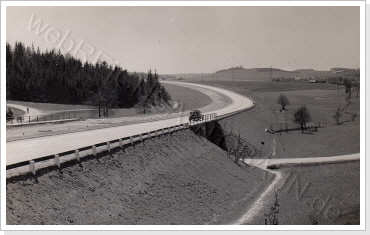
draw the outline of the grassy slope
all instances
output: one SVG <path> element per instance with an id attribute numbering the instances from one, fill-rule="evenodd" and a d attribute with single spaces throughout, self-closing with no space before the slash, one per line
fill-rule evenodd
<path id="1" fill-rule="evenodd" d="M 24 179 L 20 181 L 8 181 L 6 194 L 7 200 L 7 224 L 226 224 L 237 219 L 246 208 L 267 184 L 267 180 L 263 181 L 265 174 L 260 169 L 239 166 L 229 159 L 224 151 L 202 138 L 198 137 L 189 130 L 176 132 L 170 136 L 154 138 L 145 142 L 110 155 L 105 154 L 97 160 L 93 159 L 82 163 L 82 167 L 75 165 L 62 169 L 63 174 L 55 170 L 38 176 L 39 183 L 35 183 L 33 179 Z"/>
<path id="2" fill-rule="evenodd" d="M 311 224 L 309 218 L 309 214 L 313 209 L 312 205 L 317 211 L 321 212 L 321 219 L 319 224 L 360 224 L 360 219 L 359 215 L 360 209 L 360 166 L 359 162 L 354 162 L 350 163 L 345 163 L 327 164 L 315 166 L 306 166 L 283 169 L 281 170 L 287 179 L 285 184 L 280 190 L 280 202 L 281 206 L 279 218 L 280 218 L 280 224 Z"/>
<path id="3" fill-rule="evenodd" d="M 188 88 L 165 83 L 163 85 L 170 95 L 173 102 L 174 101 L 178 101 L 182 103 L 183 105 L 183 110 L 187 110 L 200 108 L 205 106 L 211 103 L 212 101 L 209 96 L 206 95 L 198 91 Z"/>
<path id="4" fill-rule="evenodd" d="M 8 108 L 12 108 L 11 109 L 13 113 L 14 118 L 15 117 L 20 116 L 22 116 L 26 113 L 24 111 L 13 107 L 8 107 L 7 108 L 8 111 Z"/>

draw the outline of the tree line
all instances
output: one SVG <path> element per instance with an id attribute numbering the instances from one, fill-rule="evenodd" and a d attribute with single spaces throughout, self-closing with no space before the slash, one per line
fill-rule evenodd
<path id="1" fill-rule="evenodd" d="M 39 48 L 35 49 L 33 45 L 27 47 L 21 42 L 16 42 L 13 48 L 8 42 L 6 45 L 6 96 L 7 100 L 56 103 L 65 104 L 88 104 L 97 107 L 100 116 L 107 116 L 109 108 L 129 108 L 139 104 L 146 106 L 155 105 L 162 103 L 168 103 L 171 98 L 167 91 L 160 83 L 158 74 L 149 70 L 148 74 L 129 73 L 127 70 L 117 66 L 108 65 L 105 61 L 93 64 L 88 62 L 83 63 L 69 54 L 63 55 L 60 51 L 48 50 L 44 52 L 40 52 Z"/>

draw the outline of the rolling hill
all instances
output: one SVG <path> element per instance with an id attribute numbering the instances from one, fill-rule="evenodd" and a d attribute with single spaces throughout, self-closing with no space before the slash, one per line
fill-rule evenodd
<path id="1" fill-rule="evenodd" d="M 214 73 L 192 74 L 173 74 L 161 75 L 168 80 L 178 80 L 179 78 L 190 81 L 199 81 L 203 80 L 205 81 L 220 80 L 229 81 L 233 80 L 238 81 L 270 81 L 270 71 L 272 78 L 292 78 L 297 77 L 316 78 L 314 77 L 323 78 L 341 76 L 341 74 L 337 74 L 332 71 L 319 71 L 312 69 L 300 69 L 292 71 L 288 71 L 280 69 L 274 68 L 251 68 L 247 69 L 238 67 L 240 68 L 236 68 L 221 70 Z"/>

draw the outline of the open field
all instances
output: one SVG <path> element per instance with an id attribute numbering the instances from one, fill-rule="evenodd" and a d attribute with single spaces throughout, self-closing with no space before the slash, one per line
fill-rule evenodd
<path id="1" fill-rule="evenodd" d="M 338 86 L 333 84 L 325 83 L 312 83 L 290 82 L 272 82 L 270 87 L 270 81 L 234 81 L 236 82 L 228 81 L 206 81 L 202 82 L 198 81 L 193 83 L 206 84 L 213 85 L 233 89 L 237 88 L 244 89 L 254 92 L 272 91 L 273 92 L 282 91 L 305 90 L 338 90 Z M 339 91 L 344 91 L 344 86 L 339 86 Z"/>
<path id="2" fill-rule="evenodd" d="M 240 137 L 244 143 L 254 149 L 258 149 L 250 156 L 242 156 L 256 158 L 260 157 L 261 142 L 264 142 L 261 156 L 275 158 L 311 157 L 330 156 L 355 153 L 360 152 L 360 119 L 359 99 L 354 93 L 352 96 L 352 104 L 346 108 L 345 93 L 342 89 L 338 93 L 337 86 L 329 84 L 310 84 L 298 83 L 286 84 L 288 87 L 272 87 L 271 93 L 269 90 L 269 83 L 257 82 L 220 82 L 213 85 L 232 90 L 237 93 L 251 97 L 256 101 L 256 106 L 252 109 L 221 121 L 220 124 L 223 127 L 224 131 Z M 308 125 L 329 125 L 324 128 L 319 128 L 317 132 L 313 131 L 309 131 L 304 134 L 299 131 L 291 131 L 275 135 L 265 132 L 265 128 L 276 130 L 285 129 L 285 115 L 287 115 L 288 128 L 299 127 L 292 121 L 294 111 L 299 107 L 304 104 L 309 108 L 312 118 L 312 122 Z M 286 106 L 287 110 L 280 112 L 281 106 L 275 101 L 280 93 L 285 94 L 290 100 L 291 105 Z M 337 107 L 345 108 L 341 118 L 342 125 L 337 126 L 332 116 Z M 350 113 L 357 113 L 357 116 L 353 122 Z M 317 89 L 309 89 L 310 85 L 315 85 Z M 327 89 L 331 86 L 332 89 Z"/>
<path id="3" fill-rule="evenodd" d="M 172 80 L 177 77 L 181 77 L 187 81 L 233 81 L 270 81 L 270 68 L 250 68 L 246 69 L 238 68 L 236 69 L 219 71 L 214 73 L 194 73 L 176 74 L 164 75 L 167 80 Z M 311 69 L 306 69 L 291 71 L 287 71 L 279 69 L 272 68 L 271 78 L 283 77 L 287 78 L 300 77 L 309 77 L 313 78 L 316 76 L 324 78 L 328 77 L 332 77 L 341 76 L 330 71 L 319 71 Z"/>
<path id="4" fill-rule="evenodd" d="M 336 225 L 341 224 L 345 225 L 350 224 L 360 224 L 360 164 L 357 160 L 356 162 L 326 164 L 316 165 L 285 167 L 279 170 L 283 173 L 284 181 L 277 190 L 279 190 L 278 198 L 280 205 L 280 210 L 278 216 L 279 224 L 284 225 L 312 225 L 308 214 L 313 212 L 315 207 L 317 212 L 321 213 L 319 224 L 325 225 L 332 224 Z M 253 224 L 259 223 L 264 217 L 262 212 L 260 216 L 255 218 Z M 269 198 L 269 207 L 275 201 L 271 194 Z M 268 212 L 268 206 L 265 207 L 264 213 Z"/>
<path id="5" fill-rule="evenodd" d="M 205 106 L 211 103 L 212 101 L 210 97 L 198 91 L 184 87 L 176 85 L 165 83 L 161 84 L 163 85 L 170 95 L 172 101 L 176 101 L 183 104 L 183 110 L 197 109 Z"/>
<path id="6" fill-rule="evenodd" d="M 60 170 L 39 171 L 37 184 L 32 177 L 22 177 L 19 181 L 15 178 L 7 181 L 7 189 L 6 193 L 7 203 L 7 224 L 123 224 L 227 224 L 237 219 L 268 184 L 269 180 L 264 180 L 265 173 L 260 169 L 236 165 L 225 152 L 202 137 L 198 137 L 191 130 L 184 130 L 158 138 L 153 138 L 110 154 L 101 154 L 97 157 L 83 162 L 81 166 L 74 164 Z"/>

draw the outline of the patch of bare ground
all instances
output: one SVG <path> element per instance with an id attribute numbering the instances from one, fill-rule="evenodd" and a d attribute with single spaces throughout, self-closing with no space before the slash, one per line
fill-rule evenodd
<path id="1" fill-rule="evenodd" d="M 286 166 L 280 169 L 283 179 L 281 184 L 275 189 L 279 189 L 278 198 L 280 204 L 278 217 L 279 225 L 312 225 L 311 218 L 320 225 L 351 225 L 360 224 L 360 161 L 355 162 L 322 164 L 316 165 L 307 165 L 301 166 L 297 165 L 291 166 Z M 261 210 L 259 215 L 254 218 L 251 224 L 262 224 L 264 220 L 264 213 L 269 213 L 269 207 L 273 204 L 274 200 L 273 195 L 269 195 L 265 208 Z"/>
<path id="2" fill-rule="evenodd" d="M 98 158 L 82 162 L 82 167 L 77 164 L 72 164 L 61 169 L 61 171 L 53 170 L 43 172 L 39 171 L 36 183 L 34 178 L 25 176 L 18 178 L 7 179 L 6 202 L 7 224 L 113 224 L 118 225 L 141 224 L 227 224 L 237 219 L 258 196 L 263 189 L 269 184 L 264 171 L 243 165 L 236 165 L 223 150 L 202 137 L 199 137 L 189 130 L 183 130 L 157 138 L 153 138 L 110 154 L 101 154 Z"/>

